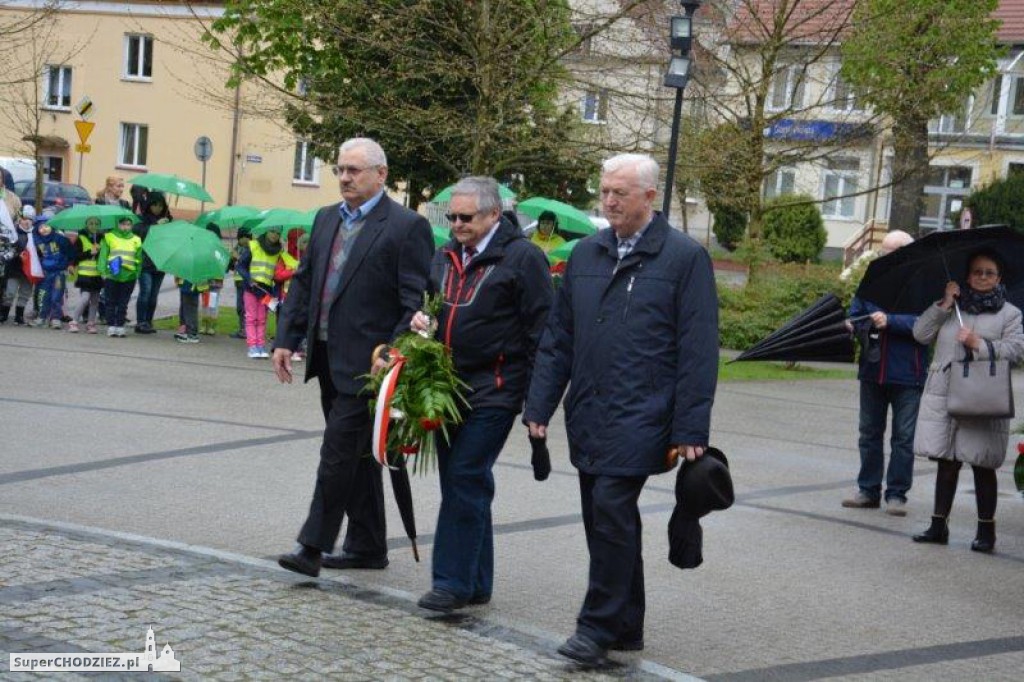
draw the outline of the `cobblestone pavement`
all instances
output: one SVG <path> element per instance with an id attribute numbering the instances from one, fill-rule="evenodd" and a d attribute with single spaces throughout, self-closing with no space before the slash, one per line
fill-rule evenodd
<path id="1" fill-rule="evenodd" d="M 473 616 L 424 617 L 409 598 L 363 589 L 343 579 L 306 580 L 280 571 L 269 562 L 127 538 L 122 535 L 8 519 L 0 519 L 0 551 L 4 557 L 0 584 L 0 647 L 4 655 L 20 652 L 141 652 L 148 627 L 154 628 L 158 650 L 170 643 L 183 669 L 180 674 L 163 673 L 169 678 L 231 680 L 280 678 L 350 680 L 508 679 L 565 680 L 662 679 L 654 665 L 631 662 L 600 671 L 582 671 L 555 654 L 553 642 L 488 623 Z M 5 679 L 39 680 L 40 673 L 11 673 Z M 104 672 L 111 679 L 132 677 Z"/>

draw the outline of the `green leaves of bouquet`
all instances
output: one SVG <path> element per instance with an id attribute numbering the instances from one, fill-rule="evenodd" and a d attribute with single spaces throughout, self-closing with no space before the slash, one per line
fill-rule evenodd
<path id="1" fill-rule="evenodd" d="M 439 430 L 445 439 L 449 438 L 448 427 L 461 421 L 460 406 L 468 405 L 461 391 L 468 387 L 456 374 L 449 349 L 430 335 L 425 336 L 415 332 L 407 332 L 398 337 L 390 348 L 392 359 L 405 358 L 405 362 L 397 381 L 391 402 L 392 416 L 387 440 L 388 460 L 394 466 L 399 466 L 405 457 L 413 456 L 412 471 L 423 474 L 436 467 L 436 447 L 435 432 Z M 379 392 L 388 370 L 383 370 L 372 376 L 367 375 L 366 390 L 372 393 L 371 410 L 375 410 Z M 443 305 L 442 295 L 425 296 L 423 310 L 433 321 L 437 320 Z"/>

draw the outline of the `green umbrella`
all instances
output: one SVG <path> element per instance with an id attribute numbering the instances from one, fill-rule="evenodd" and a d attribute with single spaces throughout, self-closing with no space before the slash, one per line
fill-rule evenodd
<path id="1" fill-rule="evenodd" d="M 181 220 L 177 220 L 151 227 L 142 247 L 159 269 L 196 284 L 223 278 L 229 262 L 229 253 L 215 233 Z"/>
<path id="2" fill-rule="evenodd" d="M 193 198 L 203 202 L 214 202 L 213 197 L 199 184 L 173 174 L 153 173 L 144 173 L 130 180 L 132 184 L 178 196 L 183 196 Z"/>
<path id="3" fill-rule="evenodd" d="M 448 243 L 451 238 L 450 228 L 441 226 L 434 225 L 432 228 L 434 243 L 436 248 L 440 247 Z"/>
<path id="4" fill-rule="evenodd" d="M 202 214 L 194 221 L 197 226 L 204 227 L 212 223 L 223 229 L 237 228 L 243 224 L 245 220 L 252 217 L 261 211 L 257 208 L 249 206 L 225 206 L 218 209 L 206 212 Z"/>
<path id="5" fill-rule="evenodd" d="M 123 219 L 129 219 L 133 224 L 139 222 L 139 218 L 131 211 L 120 206 L 97 204 L 89 205 L 76 205 L 61 212 L 49 220 L 49 224 L 55 229 L 62 230 L 80 230 L 85 228 L 86 221 L 91 218 L 96 218 L 100 220 L 100 230 L 111 230 Z"/>
<path id="6" fill-rule="evenodd" d="M 455 185 L 451 185 L 438 192 L 438 194 L 431 199 L 431 203 L 446 203 L 450 202 L 452 190 Z M 504 185 L 499 184 L 499 194 L 502 200 L 511 200 L 516 198 L 516 194 L 511 189 Z"/>
<path id="7" fill-rule="evenodd" d="M 576 239 L 567 242 L 553 249 L 547 254 L 549 261 L 553 264 L 567 260 L 570 254 L 580 240 Z"/>
<path id="8" fill-rule="evenodd" d="M 554 213 L 558 220 L 558 229 L 565 232 L 586 236 L 596 233 L 597 229 L 586 214 L 573 206 L 556 200 L 539 197 L 534 197 L 519 203 L 516 208 L 517 212 L 527 215 L 534 218 L 539 218 L 540 214 L 546 211 Z"/>
<path id="9" fill-rule="evenodd" d="M 288 209 L 272 209 L 261 213 L 244 223 L 251 230 L 252 236 L 256 237 L 271 230 L 277 230 L 285 232 L 293 228 L 301 228 L 307 232 L 311 231 L 315 213 Z M 260 220 L 255 221 L 256 217 Z"/>

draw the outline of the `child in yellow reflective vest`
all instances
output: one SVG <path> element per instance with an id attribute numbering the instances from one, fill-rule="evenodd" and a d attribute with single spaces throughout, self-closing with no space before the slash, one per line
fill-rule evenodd
<path id="1" fill-rule="evenodd" d="M 266 343 L 266 325 L 268 308 L 276 309 L 278 301 L 275 290 L 274 276 L 278 262 L 284 258 L 287 266 L 293 260 L 283 248 L 280 229 L 274 227 L 251 240 L 248 246 L 240 249 L 236 271 L 241 277 L 245 288 L 243 296 L 246 317 L 245 324 L 249 358 L 270 358 Z M 294 267 L 293 261 L 289 267 Z"/>
<path id="2" fill-rule="evenodd" d="M 130 298 L 141 269 L 142 257 L 142 239 L 133 233 L 131 219 L 122 219 L 115 229 L 109 231 L 102 239 L 98 255 L 99 272 L 105 281 L 104 285 L 108 327 L 107 336 L 125 338 L 125 321 Z"/>
<path id="3" fill-rule="evenodd" d="M 68 331 L 76 334 L 79 330 L 78 320 L 82 318 L 88 308 L 88 316 L 86 320 L 86 331 L 90 334 L 97 334 L 96 322 L 98 314 L 100 294 L 104 284 L 98 265 L 99 252 L 103 235 L 100 231 L 100 218 L 87 218 L 84 229 L 78 233 L 76 256 L 77 270 L 75 285 L 80 291 L 80 297 L 72 313 L 72 319 L 68 326 Z"/>

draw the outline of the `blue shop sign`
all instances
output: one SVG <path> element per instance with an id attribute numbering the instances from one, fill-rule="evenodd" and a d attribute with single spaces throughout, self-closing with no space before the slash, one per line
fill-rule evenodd
<path id="1" fill-rule="evenodd" d="M 779 119 L 771 124 L 766 130 L 766 137 L 772 139 L 819 142 L 836 141 L 872 135 L 870 125 L 862 123 L 852 123 L 818 120 Z"/>

